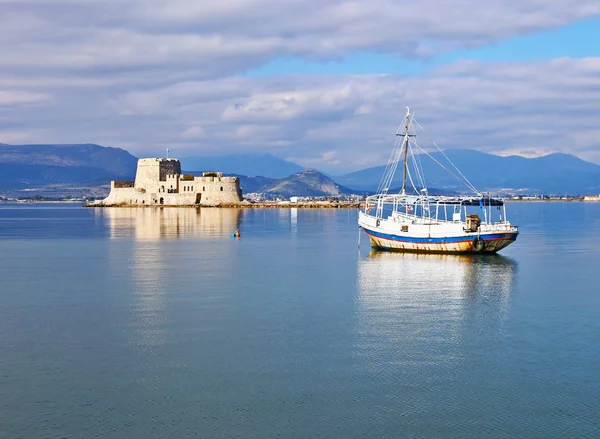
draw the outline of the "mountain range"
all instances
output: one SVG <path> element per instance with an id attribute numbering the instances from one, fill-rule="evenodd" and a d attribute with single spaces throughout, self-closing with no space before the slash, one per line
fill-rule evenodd
<path id="1" fill-rule="evenodd" d="M 461 171 L 478 190 L 505 193 L 534 193 L 571 194 L 600 193 L 600 166 L 584 161 L 573 155 L 556 153 L 537 158 L 526 158 L 518 156 L 503 157 L 472 150 L 456 149 L 431 154 L 431 157 L 421 154 L 419 158 L 422 165 L 424 175 L 428 186 L 452 190 L 460 193 L 468 191 L 467 186 L 459 180 L 460 174 L 453 167 L 446 157 Z M 378 166 L 332 178 L 338 183 L 352 188 L 371 191 L 376 190 L 386 167 Z M 400 164 L 391 186 L 401 187 L 402 169 Z M 445 166 L 453 175 L 442 168 L 436 161 Z M 409 169 L 414 176 L 412 165 Z"/>
<path id="2" fill-rule="evenodd" d="M 306 169 L 283 178 L 274 178 L 258 176 L 250 176 L 234 174 L 229 174 L 240 178 L 240 184 L 244 194 L 253 193 L 260 193 L 268 197 L 273 197 L 308 196 L 313 197 L 340 196 L 364 193 L 347 188 L 340 185 L 324 174 L 314 169 Z M 200 172 L 195 171 L 190 174 L 197 175 L 201 175 Z"/>
<path id="3" fill-rule="evenodd" d="M 329 177 L 313 169 L 307 169 L 296 173 L 288 177 L 280 179 L 274 179 L 263 177 L 254 177 L 240 176 L 240 183 L 245 193 L 257 192 L 275 196 L 339 196 L 357 194 L 357 191 L 345 187 L 338 184 Z"/>
<path id="4" fill-rule="evenodd" d="M 305 168 L 297 164 L 269 154 L 242 154 L 238 155 L 196 157 L 181 157 L 180 160 L 183 168 L 187 171 L 220 171 L 230 174 L 250 176 L 262 176 L 270 178 L 284 178 L 301 171 Z"/>
<path id="5" fill-rule="evenodd" d="M 552 154 L 542 157 L 530 159 L 516 156 L 502 157 L 471 150 L 449 150 L 419 157 L 430 192 L 461 193 L 467 192 L 466 186 L 436 163 L 440 163 L 457 175 L 444 154 L 468 177 L 473 185 L 481 191 L 510 193 L 595 194 L 600 193 L 600 166 L 590 163 L 568 154 Z M 138 159 L 123 149 L 92 144 L 60 145 L 12 145 L 0 144 L 0 194 L 8 194 L 28 190 L 72 193 L 95 192 L 100 185 L 106 193 L 110 180 L 133 180 Z M 218 157 L 189 157 L 181 159 L 183 170 L 196 174 L 205 171 L 220 171 L 226 174 L 240 176 L 244 192 L 260 192 L 276 195 L 332 196 L 376 191 L 386 166 L 378 166 L 330 178 L 317 170 L 304 170 L 302 166 L 269 154 L 247 154 Z M 400 167 L 391 186 L 397 188 L 401 186 L 402 171 Z"/>
<path id="6" fill-rule="evenodd" d="M 0 190 L 35 188 L 46 185 L 92 183 L 100 185 L 113 180 L 131 180 L 134 176 L 137 163 L 137 158 L 121 148 L 105 147 L 93 144 L 55 145 L 14 145 L 0 144 Z"/>

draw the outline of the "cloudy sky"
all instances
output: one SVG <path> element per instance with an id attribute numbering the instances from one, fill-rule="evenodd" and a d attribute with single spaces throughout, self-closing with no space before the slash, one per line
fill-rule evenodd
<path id="1" fill-rule="evenodd" d="M 394 141 L 394 133 L 409 104 L 426 131 L 442 148 L 470 148 L 499 154 L 540 155 L 551 152 L 569 152 L 600 165 L 600 3 L 596 0 L 498 0 L 492 3 L 475 0 L 366 1 L 317 0 L 0 0 L 0 143 L 93 143 L 122 147 L 139 156 L 162 155 L 167 147 L 177 156 L 267 152 L 330 172 L 348 171 L 385 162 Z"/>

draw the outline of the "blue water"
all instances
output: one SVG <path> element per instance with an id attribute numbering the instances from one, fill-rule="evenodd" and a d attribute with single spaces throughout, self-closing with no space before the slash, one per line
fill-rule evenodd
<path id="1" fill-rule="evenodd" d="M 356 438 L 600 437 L 600 204 L 568 203 L 516 203 L 508 205 L 509 219 L 521 226 L 520 239 L 497 256 L 480 257 L 371 253 L 365 236 L 357 250 L 356 210 L 84 209 L 74 205 L 0 205 L 0 436 L 8 438 Z M 237 228 L 243 233 L 239 240 L 229 236 Z"/>

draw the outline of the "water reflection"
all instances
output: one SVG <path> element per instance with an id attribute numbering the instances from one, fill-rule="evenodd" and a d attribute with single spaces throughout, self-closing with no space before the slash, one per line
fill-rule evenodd
<path id="1" fill-rule="evenodd" d="M 204 282 L 209 282 L 211 277 L 219 275 L 221 267 L 226 265 L 227 247 L 217 243 L 220 250 L 215 253 L 213 243 L 205 243 L 201 252 L 195 239 L 207 240 L 226 239 L 233 241 L 229 235 L 240 228 L 241 209 L 139 208 L 117 208 L 112 209 L 98 209 L 96 214 L 105 218 L 115 247 L 109 254 L 114 258 L 113 269 L 119 272 L 127 267 L 131 281 L 128 305 L 130 312 L 130 320 L 127 326 L 127 334 L 132 344 L 143 350 L 151 350 L 168 342 L 169 328 L 173 323 L 169 310 L 173 306 L 174 295 L 182 292 L 173 291 L 174 279 L 177 278 L 177 285 L 184 283 L 183 277 L 203 276 Z M 119 238 L 133 238 L 133 242 Z M 172 241 L 184 237 L 180 243 Z"/>
<path id="2" fill-rule="evenodd" d="M 108 209 L 96 209 L 97 215 L 107 218 L 111 237 L 117 238 L 134 236 L 138 240 L 154 240 L 164 238 L 194 237 L 211 238 L 221 238 L 229 235 L 240 228 L 241 218 L 241 209 L 207 208 L 198 209 L 188 208 L 165 208 L 161 209 L 149 208 L 110 208 Z"/>
<path id="3" fill-rule="evenodd" d="M 167 290 L 165 280 L 167 274 L 163 256 L 161 250 L 160 243 L 142 240 L 134 245 L 130 268 L 131 272 L 132 292 L 133 297 L 132 308 L 132 323 L 130 332 L 132 343 L 144 347 L 158 346 L 165 343 L 165 329 L 167 321 L 165 310 Z"/>
<path id="4" fill-rule="evenodd" d="M 373 251 L 368 257 L 359 260 L 358 269 L 360 347 L 365 355 L 371 355 L 380 348 L 395 350 L 394 343 L 398 348 L 398 361 L 407 361 L 413 357 L 436 363 L 457 360 L 463 343 L 486 341 L 492 343 L 501 332 L 506 315 L 517 268 L 516 262 L 511 259 L 497 255 L 422 255 L 418 254 L 377 252 Z M 422 353 L 425 344 L 431 351 L 429 356 Z"/>
<path id="5" fill-rule="evenodd" d="M 298 213 L 298 209 L 296 208 L 291 208 L 290 211 L 290 215 L 291 231 L 293 235 L 297 234 Z"/>

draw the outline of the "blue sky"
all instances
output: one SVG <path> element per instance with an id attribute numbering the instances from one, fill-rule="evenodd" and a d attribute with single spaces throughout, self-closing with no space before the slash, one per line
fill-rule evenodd
<path id="1" fill-rule="evenodd" d="M 278 58 L 250 70 L 244 74 L 249 77 L 265 77 L 292 74 L 310 75 L 383 74 L 393 73 L 408 76 L 417 76 L 441 65 L 455 62 L 462 59 L 475 60 L 486 62 L 549 60 L 565 57 L 579 58 L 600 56 L 600 16 L 577 21 L 572 24 L 519 36 L 477 48 L 457 50 L 424 59 L 404 57 L 370 51 L 366 51 L 350 53 L 339 59 L 321 61 L 289 56 Z"/>
<path id="2" fill-rule="evenodd" d="M 0 0 L 0 143 L 95 143 L 124 148 L 139 156 L 160 155 L 168 147 L 175 156 L 266 152 L 335 174 L 385 162 L 394 140 L 394 133 L 406 106 L 411 106 L 430 137 L 444 148 L 469 148 L 501 155 L 538 156 L 553 152 L 567 152 L 600 164 L 600 129 L 597 122 L 600 107 L 600 5 L 597 1 L 503 0 L 483 3 L 478 0 L 423 0 L 417 3 L 401 0 L 371 0 L 367 2 L 340 0 L 239 0 L 198 2 L 191 0 L 87 0 Z"/>

